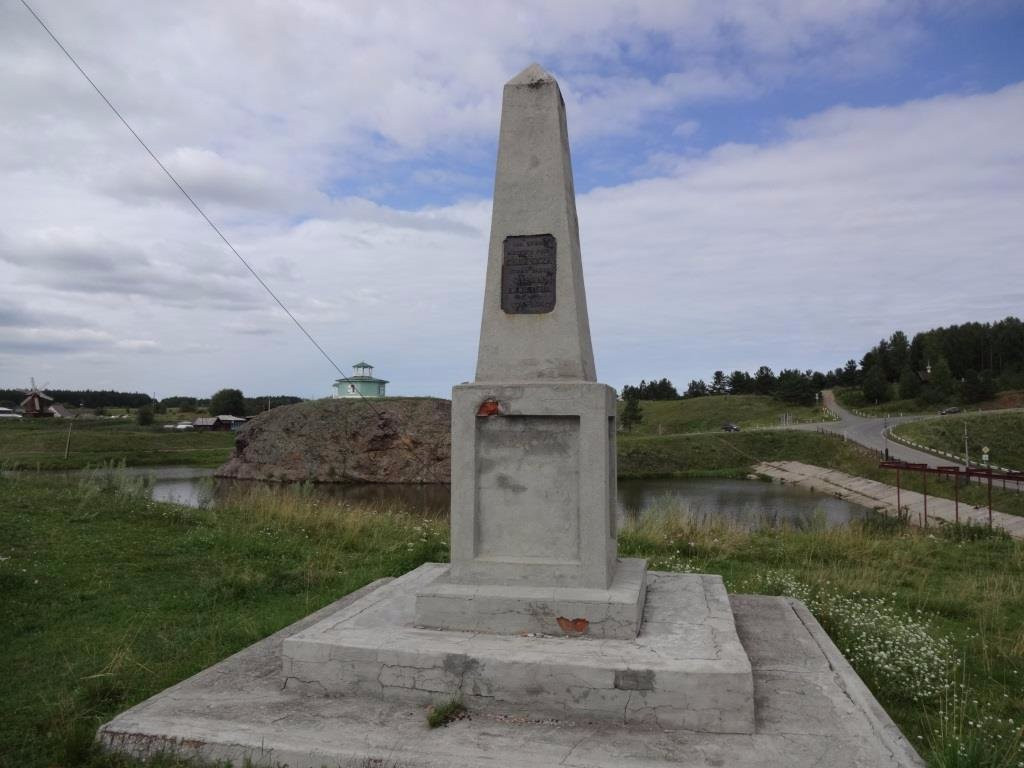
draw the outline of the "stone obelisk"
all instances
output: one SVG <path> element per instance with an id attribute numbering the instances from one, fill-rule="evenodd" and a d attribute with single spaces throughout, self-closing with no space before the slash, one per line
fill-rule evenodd
<path id="1" fill-rule="evenodd" d="M 483 313 L 475 382 L 454 387 L 452 402 L 451 566 L 447 573 L 417 597 L 417 622 L 424 626 L 509 633 L 531 632 L 628 638 L 636 635 L 644 601 L 646 565 L 642 560 L 619 560 L 616 555 L 616 511 L 615 392 L 597 381 L 589 328 L 564 103 L 556 80 L 535 63 L 505 84 Z"/>
<path id="2" fill-rule="evenodd" d="M 283 642 L 283 679 L 316 685 L 319 692 L 424 701 L 459 695 L 471 706 L 509 712 L 653 723 L 663 727 L 731 733 L 753 733 L 753 678 L 721 578 L 697 574 L 648 574 L 645 560 L 616 557 L 615 395 L 596 379 L 590 342 L 563 100 L 553 78 L 534 64 L 505 85 L 492 227 L 476 380 L 452 389 L 451 563 L 427 563 Z"/>
<path id="3" fill-rule="evenodd" d="M 500 382 L 538 380 L 596 381 L 581 261 L 578 224 L 564 103 L 556 80 L 535 63 L 507 83 L 504 90 L 483 315 L 476 375 L 476 382 Z"/>

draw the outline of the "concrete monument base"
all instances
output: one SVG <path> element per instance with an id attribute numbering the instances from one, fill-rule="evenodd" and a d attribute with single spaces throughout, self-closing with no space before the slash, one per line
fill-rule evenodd
<path id="1" fill-rule="evenodd" d="M 646 561 L 639 559 L 623 559 L 618 562 L 613 582 L 608 589 L 459 584 L 451 582 L 448 568 L 416 594 L 415 624 L 427 628 L 486 632 L 513 635 L 536 634 L 560 636 L 632 640 L 638 635 L 644 607 L 646 587 Z"/>
<path id="2" fill-rule="evenodd" d="M 455 386 L 452 396 L 451 562 L 448 580 L 458 584 L 608 589 L 614 583 L 617 566 L 615 528 L 616 500 L 615 391 L 606 385 L 592 382 L 551 381 L 496 384 L 478 383 Z"/>
<path id="3" fill-rule="evenodd" d="M 440 697 L 460 696 L 468 707 L 518 715 L 602 719 L 711 732 L 750 733 L 754 730 L 753 685 L 749 660 L 738 638 L 730 605 L 720 577 L 691 574 L 662 574 L 651 577 L 640 635 L 633 640 L 507 635 L 470 631 L 432 630 L 416 626 L 416 595 L 447 570 L 443 564 L 426 564 L 283 642 L 283 679 L 286 687 L 305 686 L 330 694 L 393 698 L 426 705 Z M 636 561 L 627 561 L 625 570 L 643 573 Z M 518 610 L 510 621 L 519 622 Z"/>
<path id="4" fill-rule="evenodd" d="M 552 718 L 537 714 L 512 717 L 497 709 L 471 709 L 467 718 L 434 730 L 427 728 L 424 708 L 377 695 L 326 695 L 311 684 L 305 692 L 281 683 L 282 645 L 287 639 L 381 591 L 384 583 L 378 581 L 119 715 L 101 728 L 98 737 L 104 748 L 144 757 L 167 751 L 198 759 L 294 768 L 353 766 L 460 768 L 478 767 L 535 768 L 558 765 L 574 768 L 679 768 L 782 766 L 789 768 L 923 768 L 923 763 L 817 623 L 799 602 L 780 597 L 730 596 L 739 635 L 753 670 L 754 732 L 747 734 L 704 733 L 584 718 Z M 653 574 L 654 596 L 662 574 Z"/>

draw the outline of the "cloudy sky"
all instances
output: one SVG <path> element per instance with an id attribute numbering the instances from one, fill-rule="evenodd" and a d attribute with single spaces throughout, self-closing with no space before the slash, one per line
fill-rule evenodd
<path id="1" fill-rule="evenodd" d="M 502 84 L 533 60 L 558 76 L 567 103 L 589 306 L 599 379 L 615 386 L 664 375 L 681 385 L 720 368 L 835 368 L 891 331 L 1024 314 L 1024 7 L 1018 2 L 767 0 L 751 2 L 516 0 L 509 2 L 133 2 L 29 0 L 160 157 L 342 367 L 367 358 L 398 394 L 442 394 L 474 373 Z M 30 376 L 64 388 L 115 388 L 153 393 L 207 395 L 219 387 L 323 397 L 336 375 L 166 179 L 17 0 L 0 2 L 0 387 L 26 385 Z"/>

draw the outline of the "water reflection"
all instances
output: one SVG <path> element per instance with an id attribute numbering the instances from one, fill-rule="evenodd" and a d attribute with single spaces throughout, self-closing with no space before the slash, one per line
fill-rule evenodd
<path id="1" fill-rule="evenodd" d="M 714 479 L 688 479 L 684 480 L 621 480 L 618 485 L 618 508 L 621 521 L 669 509 L 696 519 L 725 517 L 748 527 L 776 526 L 783 523 L 795 526 L 834 527 L 864 515 L 865 508 L 841 499 L 792 486 L 748 480 Z M 352 504 L 399 508 L 425 515 L 447 516 L 450 496 L 448 485 L 280 485 L 212 478 L 210 471 L 175 468 L 147 470 L 153 478 L 152 493 L 153 499 L 200 507 L 218 506 L 239 492 L 255 486 L 265 485 L 282 494 L 307 494 Z"/>
<path id="2" fill-rule="evenodd" d="M 633 519 L 655 511 L 673 508 L 695 520 L 725 517 L 747 527 L 773 527 L 784 523 L 796 527 L 833 527 L 845 524 L 864 515 L 865 508 L 842 499 L 793 486 L 750 480 L 720 479 L 688 479 L 684 480 L 621 480 L 618 485 L 618 498 L 620 513 L 625 519 Z"/>

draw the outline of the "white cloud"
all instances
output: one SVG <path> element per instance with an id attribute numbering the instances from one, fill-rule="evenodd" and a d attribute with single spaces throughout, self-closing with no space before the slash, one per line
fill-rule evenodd
<path id="1" fill-rule="evenodd" d="M 472 180 L 454 160 L 469 157 L 490 168 L 503 81 L 537 58 L 558 73 L 566 95 L 573 146 L 629 134 L 667 113 L 678 140 L 713 137 L 713 128 L 678 116 L 690 106 L 762 99 L 788 82 L 863 77 L 890 67 L 921 35 L 917 2 L 650 3 L 646 2 L 378 3 L 179 3 L 162 5 L 36 1 L 44 18 L 287 304 L 342 364 L 370 356 L 399 392 L 441 392 L 473 373 L 490 205 L 479 198 L 403 212 L 356 196 L 352 185 L 399 191 L 406 182 L 457 190 Z M 676 157 L 653 151 L 643 180 L 582 195 L 579 204 L 592 320 L 601 376 L 613 384 L 656 374 L 683 380 L 723 367 L 834 365 L 898 325 L 911 330 L 953 320 L 995 318 L 1021 306 L 1017 212 L 1024 161 L 1013 131 L 1022 122 L 1020 85 L 993 94 L 955 95 L 879 109 L 836 108 L 790 124 L 767 145 L 722 145 L 705 154 Z M 229 386 L 324 395 L 334 375 L 168 182 L 18 4 L 0 7 L 0 376 L 18 382 L 30 374 L 72 384 L 200 393 Z M 980 260 L 1000 274 L 998 292 L 984 271 L 964 266 Z"/>
<path id="2" fill-rule="evenodd" d="M 643 297 L 643 313 L 607 316 L 599 304 L 592 312 L 598 330 L 615 338 L 610 350 L 614 361 L 633 350 L 642 359 L 663 356 L 663 365 L 652 364 L 651 375 L 668 366 L 677 377 L 707 375 L 716 368 L 752 368 L 760 363 L 798 367 L 835 365 L 899 326 L 910 332 L 952 322 L 996 319 L 1021 310 L 1024 290 L 994 291 L 994 285 L 1021 285 L 1024 263 L 1019 257 L 1024 224 L 1017 210 L 1024 195 L 1024 156 L 1014 129 L 1024 118 L 1024 83 L 990 94 L 944 97 L 880 109 L 838 108 L 790 125 L 788 138 L 772 146 L 725 146 L 701 158 L 681 160 L 674 175 L 590 193 L 580 201 L 592 302 L 613 303 L 617 297 Z"/>
<path id="3" fill-rule="evenodd" d="M 115 342 L 114 346 L 118 349 L 121 349 L 133 352 L 156 352 L 159 348 L 158 343 L 152 340 L 146 339 L 126 339 Z"/>
<path id="4" fill-rule="evenodd" d="M 692 137 L 699 129 L 699 122 L 691 119 L 678 124 L 673 130 L 673 135 L 674 135 L 684 138 Z"/>

